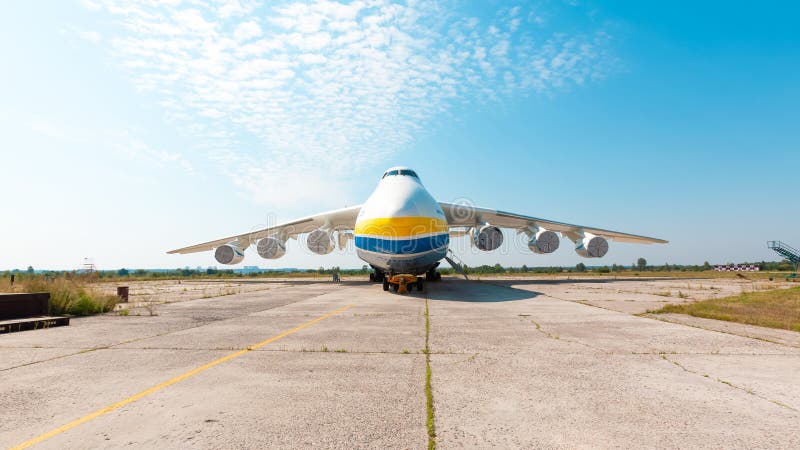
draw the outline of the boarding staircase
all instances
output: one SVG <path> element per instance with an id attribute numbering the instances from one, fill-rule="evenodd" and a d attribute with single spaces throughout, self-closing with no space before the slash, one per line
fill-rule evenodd
<path id="1" fill-rule="evenodd" d="M 800 264 L 800 251 L 799 251 L 784 243 L 780 241 L 768 241 L 767 243 L 768 247 L 780 255 L 784 258 L 790 261 L 795 267 L 795 271 L 797 271 Z"/>
<path id="2" fill-rule="evenodd" d="M 452 250 L 448 248 L 447 253 L 445 257 L 446 261 L 452 266 L 454 270 L 464 276 L 464 278 L 468 280 L 468 277 L 463 267 L 463 262 L 458 258 L 456 256 Z"/>

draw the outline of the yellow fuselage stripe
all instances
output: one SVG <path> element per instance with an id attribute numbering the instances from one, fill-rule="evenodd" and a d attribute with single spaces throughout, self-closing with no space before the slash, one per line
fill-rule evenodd
<path id="1" fill-rule="evenodd" d="M 96 418 L 140 399 L 213 367 L 257 349 L 342 312 L 354 306 L 347 305 L 332 312 L 302 324 L 296 327 L 239 351 L 232 353 L 159 384 L 126 399 L 108 406 L 27 441 L 11 448 L 12 450 L 25 449 Z"/>
<path id="2" fill-rule="evenodd" d="M 410 237 L 427 234 L 448 232 L 449 228 L 446 220 L 428 217 L 394 217 L 390 218 L 384 218 L 362 219 L 357 222 L 354 230 L 356 235 L 361 235 L 391 237 Z"/>

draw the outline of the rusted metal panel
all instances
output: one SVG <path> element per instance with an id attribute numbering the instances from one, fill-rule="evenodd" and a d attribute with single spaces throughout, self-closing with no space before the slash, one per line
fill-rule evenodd
<path id="1" fill-rule="evenodd" d="M 117 295 L 120 299 L 121 302 L 127 303 L 129 300 L 129 287 L 127 286 L 119 286 L 121 287 L 117 287 Z"/>
<path id="2" fill-rule="evenodd" d="M 50 293 L 16 293 L 14 294 L 0 294 L 0 320 L 7 320 L 39 316 L 45 316 L 49 314 L 49 307 Z"/>
<path id="3" fill-rule="evenodd" d="M 38 317 L 12 320 L 0 321 L 0 334 L 22 331 L 41 329 L 60 326 L 65 326 L 69 325 L 69 317 L 46 317 Z"/>

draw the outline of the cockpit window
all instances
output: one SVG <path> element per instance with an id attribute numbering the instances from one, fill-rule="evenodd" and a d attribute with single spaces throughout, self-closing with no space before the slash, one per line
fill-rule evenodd
<path id="1" fill-rule="evenodd" d="M 392 170 L 388 171 L 384 174 L 382 178 L 386 178 L 388 176 L 402 175 L 409 176 L 419 179 L 418 175 L 412 170 L 409 170 L 401 169 L 399 170 Z"/>

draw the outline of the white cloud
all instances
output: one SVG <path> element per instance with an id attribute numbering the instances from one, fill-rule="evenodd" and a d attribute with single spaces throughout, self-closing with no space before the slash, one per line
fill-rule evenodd
<path id="1" fill-rule="evenodd" d="M 94 44 L 100 43 L 103 39 L 103 37 L 100 33 L 96 31 L 86 30 L 79 28 L 73 25 L 67 25 L 60 30 L 59 29 L 60 33 L 69 37 L 76 37 L 84 41 L 90 42 Z"/>
<path id="2" fill-rule="evenodd" d="M 257 22 L 253 21 L 250 21 L 239 24 L 234 32 L 234 36 L 237 41 L 246 41 L 261 36 L 262 32 L 261 28 Z"/>
<path id="3" fill-rule="evenodd" d="M 602 30 L 570 35 L 544 27 L 540 11 L 517 5 L 498 8 L 497 15 L 479 18 L 459 15 L 457 7 L 444 7 L 437 2 L 376 0 L 342 3 L 335 1 L 260 3 L 249 1 L 193 0 L 189 2 L 144 2 L 132 4 L 119 0 L 86 0 L 88 8 L 102 8 L 115 23 L 117 32 L 107 40 L 120 64 L 129 69 L 131 81 L 140 89 L 155 94 L 169 119 L 204 143 L 199 150 L 213 156 L 236 183 L 259 200 L 276 203 L 275 182 L 285 186 L 333 170 L 356 172 L 408 146 L 426 124 L 450 110 L 454 103 L 496 101 L 509 97 L 554 91 L 604 77 L 615 60 L 608 50 L 609 37 Z M 291 203 L 309 189 L 281 189 Z M 342 193 L 327 190 L 326 197 Z"/>
<path id="4" fill-rule="evenodd" d="M 34 133 L 48 138 L 67 143 L 85 145 L 90 143 L 102 145 L 129 159 L 143 160 L 158 166 L 170 166 L 177 167 L 189 173 L 194 172 L 194 167 L 184 154 L 176 151 L 172 152 L 154 148 L 141 139 L 138 132 L 133 129 L 120 129 L 104 130 L 100 132 L 77 125 L 70 124 L 44 117 L 34 117 L 26 121 L 29 129 Z"/>

